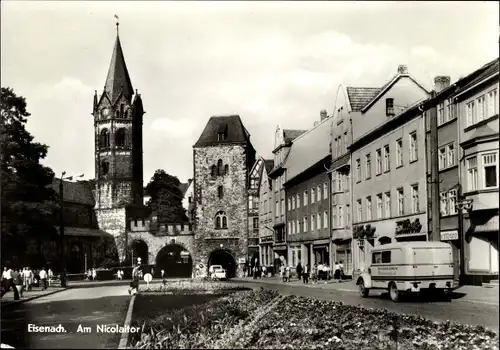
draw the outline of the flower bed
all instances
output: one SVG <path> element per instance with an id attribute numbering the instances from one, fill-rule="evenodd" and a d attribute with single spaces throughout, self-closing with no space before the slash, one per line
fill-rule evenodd
<path id="1" fill-rule="evenodd" d="M 383 310 L 377 310 L 345 305 L 339 302 L 325 301 L 305 297 L 287 296 L 273 308 L 268 308 L 269 302 L 277 296 L 276 291 L 262 290 L 237 293 L 200 305 L 190 307 L 163 315 L 145 324 L 140 339 L 135 339 L 136 348 L 224 348 L 232 334 L 237 336 L 236 341 L 230 344 L 235 348 L 300 348 L 371 349 L 498 349 L 498 337 L 494 332 L 481 327 L 475 327 L 445 322 L 433 322 L 418 316 L 399 315 Z M 252 318 L 262 311 L 266 313 L 258 322 L 250 323 Z"/>
<path id="2" fill-rule="evenodd" d="M 249 290 L 249 288 L 242 285 L 228 282 L 223 282 L 208 280 L 180 280 L 176 281 L 168 281 L 162 284 L 156 284 L 141 288 L 141 292 L 146 293 L 175 294 L 186 294 L 213 293 L 221 291 L 230 291 Z"/>
<path id="3" fill-rule="evenodd" d="M 248 332 L 235 343 L 235 348 L 319 348 L 332 347 L 338 349 L 498 349 L 498 338 L 495 333 L 482 327 L 474 327 L 445 322 L 433 322 L 418 316 L 399 315 L 383 310 L 368 309 L 357 306 L 348 306 L 338 302 L 320 300 L 302 297 L 290 296 L 267 314 L 252 332 Z"/>
<path id="4" fill-rule="evenodd" d="M 261 289 L 232 294 L 204 304 L 192 306 L 182 309 L 173 310 L 148 322 L 144 323 L 141 334 L 131 340 L 131 344 L 136 348 L 213 348 L 225 331 L 239 325 L 243 324 L 257 308 L 266 304 L 279 294 L 275 291 Z"/>

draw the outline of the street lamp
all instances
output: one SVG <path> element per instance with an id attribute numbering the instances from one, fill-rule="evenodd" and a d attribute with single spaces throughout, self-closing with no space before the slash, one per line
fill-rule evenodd
<path id="1" fill-rule="evenodd" d="M 83 174 L 77 176 L 73 176 L 63 177 L 67 174 L 63 170 L 60 180 L 59 188 L 60 204 L 60 219 L 59 217 L 60 223 L 60 255 L 61 265 L 62 271 L 60 280 L 61 282 L 61 287 L 66 287 L 67 284 L 66 267 L 64 243 L 64 193 L 63 180 L 67 180 L 71 181 L 74 178 L 81 178 L 85 175 Z"/>

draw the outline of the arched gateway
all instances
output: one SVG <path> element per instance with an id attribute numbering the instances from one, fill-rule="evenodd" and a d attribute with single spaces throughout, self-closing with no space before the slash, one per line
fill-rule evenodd
<path id="1" fill-rule="evenodd" d="M 137 258 L 141 258 L 141 262 L 143 265 L 147 265 L 149 263 L 148 258 L 148 245 L 143 240 L 139 240 L 137 239 L 131 242 L 131 250 L 133 262 L 134 264 L 137 262 Z"/>
<path id="2" fill-rule="evenodd" d="M 161 270 L 165 271 L 164 277 L 192 277 L 192 258 L 189 252 L 182 246 L 178 244 L 168 244 L 159 251 L 156 258 L 155 277 L 161 277 Z"/>
<path id="3" fill-rule="evenodd" d="M 217 265 L 221 265 L 226 270 L 228 278 L 233 278 L 236 274 L 236 261 L 232 253 L 227 249 L 215 249 L 210 255 L 208 261 L 208 266 Z"/>

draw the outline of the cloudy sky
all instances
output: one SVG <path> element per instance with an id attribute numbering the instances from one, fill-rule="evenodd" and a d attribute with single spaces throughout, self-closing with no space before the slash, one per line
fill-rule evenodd
<path id="1" fill-rule="evenodd" d="M 52 167 L 58 176 L 64 170 L 70 174 L 85 173 L 87 179 L 94 177 L 92 102 L 94 91 L 102 92 L 116 35 L 114 13 L 120 17 L 120 37 L 133 86 L 142 94 L 146 112 L 144 122 L 144 177 L 147 182 L 156 168 L 161 168 L 185 181 L 192 176 L 192 148 L 211 115 L 239 114 L 250 133 L 252 142 L 260 155 L 270 158 L 275 128 L 279 124 L 286 128 L 311 128 L 321 109 L 332 111 L 338 85 L 379 87 L 396 73 L 398 64 L 406 64 L 411 74 L 430 89 L 435 75 L 450 75 L 453 81 L 465 75 L 498 56 L 499 29 L 498 2 L 394 2 L 390 3 L 330 2 L 111 2 L 1 1 L 1 83 L 27 98 L 30 117 L 28 127 L 38 141 L 50 145 L 49 153 L 44 163 Z"/>

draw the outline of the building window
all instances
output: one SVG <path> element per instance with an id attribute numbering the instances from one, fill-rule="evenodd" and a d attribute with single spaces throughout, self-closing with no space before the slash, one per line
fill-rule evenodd
<path id="1" fill-rule="evenodd" d="M 412 213 L 418 213 L 419 211 L 419 189 L 418 185 L 413 185 L 411 186 L 412 190 Z"/>
<path id="2" fill-rule="evenodd" d="M 357 159 L 356 162 L 356 181 L 359 182 L 361 181 L 361 166 L 360 159 Z"/>
<path id="3" fill-rule="evenodd" d="M 294 210 L 296 205 L 296 200 L 294 195 L 292 198 L 292 210 Z"/>
<path id="4" fill-rule="evenodd" d="M 110 139 L 108 129 L 103 129 L 100 134 L 99 145 L 101 147 L 110 147 Z"/>
<path id="5" fill-rule="evenodd" d="M 490 117 L 495 116 L 493 115 L 498 115 L 498 102 L 497 89 L 494 90 L 489 92 L 488 95 L 488 112 L 487 116 Z"/>
<path id="6" fill-rule="evenodd" d="M 224 167 L 224 175 L 228 175 L 229 173 L 229 166 L 226 164 Z"/>
<path id="7" fill-rule="evenodd" d="M 308 191 L 307 190 L 305 191 L 304 192 L 303 198 L 304 197 L 303 199 L 304 201 L 304 206 L 308 205 Z"/>
<path id="8" fill-rule="evenodd" d="M 323 198 L 326 199 L 328 198 L 328 184 L 326 181 L 323 185 Z"/>
<path id="9" fill-rule="evenodd" d="M 321 229 L 321 215 L 319 212 L 316 216 L 316 228 L 317 230 Z"/>
<path id="10" fill-rule="evenodd" d="M 296 205 L 297 209 L 300 208 L 300 194 L 297 194 L 296 197 Z"/>
<path id="11" fill-rule="evenodd" d="M 332 190 L 335 194 L 335 192 L 340 192 L 341 190 L 341 183 L 340 185 L 341 178 L 341 174 L 337 171 L 333 173 L 332 179 L 333 177 L 332 184 Z"/>
<path id="12" fill-rule="evenodd" d="M 386 116 L 390 117 L 395 115 L 394 106 L 394 99 L 392 98 L 387 98 L 386 101 Z"/>
<path id="13" fill-rule="evenodd" d="M 348 227 L 351 225 L 351 220 L 350 205 L 347 204 L 346 207 L 346 221 L 345 226 Z"/>
<path id="14" fill-rule="evenodd" d="M 357 213 L 357 222 L 361 222 L 362 220 L 362 201 L 363 200 L 359 199 L 357 201 L 357 209 L 356 207 Z"/>
<path id="15" fill-rule="evenodd" d="M 220 158 L 217 163 L 217 171 L 218 175 L 222 176 L 224 174 L 223 171 L 223 162 Z"/>
<path id="16" fill-rule="evenodd" d="M 224 141 L 226 140 L 226 136 L 224 132 L 218 132 L 218 141 Z"/>
<path id="17" fill-rule="evenodd" d="M 281 199 L 281 213 L 279 213 L 283 216 L 285 213 L 285 203 L 284 199 Z"/>
<path id="18" fill-rule="evenodd" d="M 218 186 L 218 198 L 221 199 L 223 198 L 223 188 L 222 186 Z M 252 202 L 253 204 L 252 196 L 249 196 L 249 209 L 252 209 Z"/>
<path id="19" fill-rule="evenodd" d="M 323 215 L 323 228 L 326 229 L 328 228 L 328 214 L 326 210 Z"/>
<path id="20" fill-rule="evenodd" d="M 287 227 L 288 225 L 288 235 L 292 234 L 292 223 L 290 222 L 289 221 Z"/>
<path id="21" fill-rule="evenodd" d="M 487 110 L 487 108 L 485 94 L 477 99 L 478 109 L 477 118 L 477 122 L 480 122 L 486 118 Z"/>
<path id="22" fill-rule="evenodd" d="M 344 154 L 347 153 L 348 140 L 347 139 L 347 132 L 348 131 L 344 132 L 344 145 L 343 152 Z"/>
<path id="23" fill-rule="evenodd" d="M 484 173 L 484 188 L 498 187 L 498 166 L 497 153 L 490 153 L 482 156 L 483 165 Z"/>
<path id="24" fill-rule="evenodd" d="M 452 103 L 454 102 L 451 100 L 449 100 L 447 106 L 447 116 L 446 121 L 450 121 L 456 118 L 456 105 Z"/>
<path id="25" fill-rule="evenodd" d="M 258 229 L 259 227 L 259 218 L 253 218 L 253 229 Z"/>
<path id="26" fill-rule="evenodd" d="M 125 147 L 128 143 L 128 141 L 127 132 L 125 128 L 120 128 L 116 131 L 115 136 L 115 145 L 118 147 Z"/>
<path id="27" fill-rule="evenodd" d="M 444 124 L 445 122 L 444 104 L 445 103 L 440 103 L 437 108 L 438 125 Z"/>
<path id="28" fill-rule="evenodd" d="M 303 222 L 303 226 L 304 232 L 308 232 L 308 218 L 306 217 L 304 217 Z"/>
<path id="29" fill-rule="evenodd" d="M 366 197 L 366 220 L 368 221 L 372 220 L 372 204 L 371 197 Z"/>
<path id="30" fill-rule="evenodd" d="M 399 167 L 403 165 L 403 143 L 402 139 L 398 139 L 396 142 L 397 156 L 397 167 Z"/>
<path id="31" fill-rule="evenodd" d="M 391 216 L 391 197 L 390 192 L 386 192 L 385 195 L 384 212 L 385 218 L 390 218 Z"/>
<path id="32" fill-rule="evenodd" d="M 344 210 L 343 206 L 338 205 L 340 206 L 336 207 L 338 208 L 338 227 L 344 227 Z"/>
<path id="33" fill-rule="evenodd" d="M 384 146 L 384 172 L 390 171 L 390 150 L 389 145 L 385 145 L 387 146 Z"/>
<path id="34" fill-rule="evenodd" d="M 453 144 L 449 144 L 439 149 L 439 170 L 441 170 L 455 165 L 455 155 L 454 146 Z"/>
<path id="35" fill-rule="evenodd" d="M 275 217 L 279 217 L 279 203 L 280 202 L 276 201 L 275 206 Z"/>
<path id="36" fill-rule="evenodd" d="M 311 201 L 309 202 L 313 203 L 315 202 L 316 192 L 314 186 L 311 190 Z"/>
<path id="37" fill-rule="evenodd" d="M 217 167 L 214 165 L 212 165 L 211 168 L 211 175 L 212 177 L 216 177 L 217 175 Z"/>
<path id="38" fill-rule="evenodd" d="M 288 198 L 287 202 L 288 204 L 287 211 L 291 211 L 291 198 Z"/>
<path id="39" fill-rule="evenodd" d="M 468 159 L 467 160 L 467 176 L 468 190 L 470 191 L 477 190 L 478 188 L 478 176 L 477 161 L 477 157 L 475 156 Z"/>
<path id="40" fill-rule="evenodd" d="M 382 158 L 381 149 L 377 149 L 376 152 L 376 175 L 377 175 L 381 174 L 382 170 Z"/>
<path id="41" fill-rule="evenodd" d="M 477 120 L 475 106 L 475 101 L 472 101 L 467 104 L 467 126 L 472 126 L 470 125 L 476 124 Z"/>
<path id="42" fill-rule="evenodd" d="M 377 219 L 382 219 L 383 217 L 383 207 L 382 194 L 378 194 L 377 197 Z"/>
<path id="43" fill-rule="evenodd" d="M 333 206 L 332 209 L 332 224 L 331 222 L 332 228 L 334 228 L 338 227 L 337 212 L 337 206 Z"/>
<path id="44" fill-rule="evenodd" d="M 343 184 L 344 191 L 349 191 L 350 185 L 350 178 L 349 173 L 348 173 L 344 175 L 344 186 Z"/>
<path id="45" fill-rule="evenodd" d="M 410 162 L 412 162 L 418 160 L 418 149 L 417 138 L 417 134 L 418 133 L 414 132 L 410 134 Z"/>
<path id="46" fill-rule="evenodd" d="M 318 185 L 317 188 L 317 193 L 316 191 L 317 199 L 318 202 L 322 200 L 321 195 L 321 185 Z"/>
<path id="47" fill-rule="evenodd" d="M 368 154 L 365 156 L 366 174 L 366 179 L 372 178 L 371 177 L 371 156 L 372 155 Z"/>
<path id="48" fill-rule="evenodd" d="M 300 225 L 300 220 L 298 219 L 297 218 L 296 223 L 297 233 L 300 233 L 301 232 Z"/>
<path id="49" fill-rule="evenodd" d="M 314 231 L 316 229 L 316 225 L 315 216 L 314 214 L 312 215 L 311 216 L 311 231 Z"/>
<path id="50" fill-rule="evenodd" d="M 103 175 L 107 175 L 109 172 L 109 162 L 105 161 L 102 161 L 101 164 L 100 168 L 101 170 L 101 174 Z"/>
<path id="51" fill-rule="evenodd" d="M 456 205 L 457 197 L 457 191 L 455 190 L 451 190 L 447 192 L 442 192 L 440 195 L 440 211 L 442 216 L 452 215 L 457 213 Z"/>
<path id="52" fill-rule="evenodd" d="M 404 215 L 404 192 L 403 188 L 398 188 L 400 189 L 397 189 L 398 210 L 397 214 L 400 216 Z"/>
<path id="53" fill-rule="evenodd" d="M 218 229 L 227 229 L 227 218 L 225 212 L 221 211 L 217 213 L 215 217 L 215 228 Z"/>

